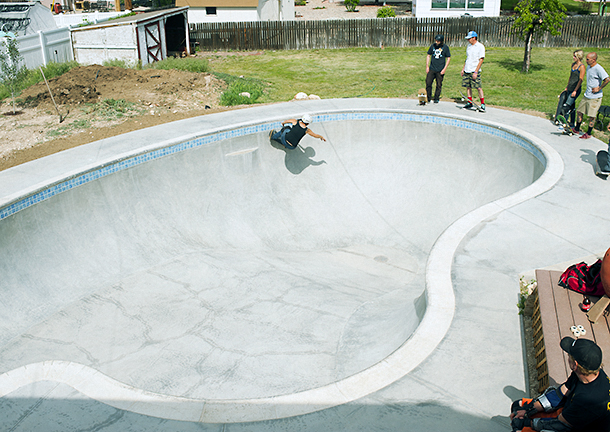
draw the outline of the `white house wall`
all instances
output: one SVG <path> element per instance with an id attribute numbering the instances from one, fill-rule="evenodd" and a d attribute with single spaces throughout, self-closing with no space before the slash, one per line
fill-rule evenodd
<path id="1" fill-rule="evenodd" d="M 455 17 L 459 17 L 465 15 L 466 13 L 474 17 L 491 16 L 499 16 L 501 0 L 485 0 L 483 9 L 432 9 L 432 0 L 413 0 L 412 7 L 413 15 L 418 18 Z"/>
<path id="2" fill-rule="evenodd" d="M 190 7 L 188 11 L 188 17 L 189 23 L 208 22 L 246 22 L 257 21 L 259 20 L 257 10 L 254 8 L 216 8 L 216 15 L 208 15 L 205 8 Z"/>
<path id="3" fill-rule="evenodd" d="M 261 21 L 270 21 L 281 20 L 283 21 L 295 19 L 295 11 L 294 0 L 260 0 L 259 2 L 258 11 Z"/>
<path id="4" fill-rule="evenodd" d="M 115 26 L 95 28 L 84 30 L 72 30 L 72 38 L 74 54 L 74 59 L 78 62 L 85 65 L 94 64 L 99 64 L 105 61 L 117 59 L 125 61 L 130 64 L 135 65 L 138 61 L 138 55 L 135 25 L 123 25 L 119 26 Z"/>
<path id="5" fill-rule="evenodd" d="M 241 22 L 264 21 L 291 20 L 295 20 L 295 11 L 294 0 L 259 0 L 258 8 L 216 8 L 216 15 L 207 15 L 205 7 L 189 7 L 188 14 L 189 23 L 212 22 Z"/>

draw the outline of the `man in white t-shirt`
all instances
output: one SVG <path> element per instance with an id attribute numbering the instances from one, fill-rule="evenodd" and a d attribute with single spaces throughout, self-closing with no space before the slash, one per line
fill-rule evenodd
<path id="1" fill-rule="evenodd" d="M 467 91 L 468 102 L 464 108 L 471 108 L 473 105 L 472 92 L 472 88 L 476 88 L 479 96 L 482 110 L 485 110 L 484 92 L 483 91 L 481 81 L 481 69 L 485 56 L 485 46 L 478 41 L 478 34 L 474 31 L 470 31 L 466 37 L 469 42 L 467 49 L 467 57 L 463 68 L 461 72 L 462 80 L 462 87 L 466 87 Z"/>
<path id="2" fill-rule="evenodd" d="M 595 52 L 587 53 L 586 60 L 587 65 L 586 78 L 586 90 L 580 102 L 577 111 L 578 114 L 576 127 L 572 131 L 577 134 L 580 132 L 580 126 L 583 120 L 585 113 L 589 118 L 589 124 L 588 131 L 579 137 L 582 139 L 586 139 L 590 138 L 598 111 L 601 105 L 603 94 L 602 89 L 610 82 L 610 78 L 607 72 L 597 62 L 597 55 Z"/>

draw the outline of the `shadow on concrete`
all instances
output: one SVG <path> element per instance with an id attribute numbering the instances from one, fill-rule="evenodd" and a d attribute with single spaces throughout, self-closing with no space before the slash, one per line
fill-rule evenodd
<path id="1" fill-rule="evenodd" d="M 582 149 L 580 150 L 584 153 L 580 157 L 582 161 L 591 165 L 593 171 L 595 171 L 596 165 L 596 153 L 593 151 L 589 149 Z"/>
<path id="2" fill-rule="evenodd" d="M 277 149 L 285 152 L 285 165 L 288 171 L 293 174 L 297 175 L 304 171 L 308 166 L 318 166 L 326 163 L 326 160 L 316 161 L 312 159 L 316 154 L 315 149 L 311 147 L 304 148 L 300 145 L 293 149 L 288 149 L 276 141 L 270 140 L 272 146 Z"/>
<path id="3" fill-rule="evenodd" d="M 285 419 L 247 423 L 225 424 L 211 424 L 168 420 L 132 413 L 86 398 L 79 394 L 73 394 L 74 399 L 0 398 L 0 410 L 3 414 L 0 423 L 1 430 L 16 432 L 42 432 L 87 431 L 122 432 L 130 431 L 167 432 L 217 431 L 222 432 L 278 432 L 282 431 L 307 432 L 404 432 L 408 431 L 495 432 L 510 430 L 508 416 L 498 416 L 487 418 L 439 404 L 434 401 L 412 404 L 372 401 L 366 404 L 357 402 L 310 414 Z"/>

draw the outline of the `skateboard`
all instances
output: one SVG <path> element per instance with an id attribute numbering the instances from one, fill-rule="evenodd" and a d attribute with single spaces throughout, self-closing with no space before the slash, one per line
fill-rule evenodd
<path id="1" fill-rule="evenodd" d="M 474 101 L 470 102 L 461 90 L 460 89 L 461 99 L 462 102 L 467 101 L 466 103 L 470 103 L 468 102 L 472 103 L 473 107 L 469 108 L 465 108 L 467 107 L 465 106 L 461 108 L 475 110 L 479 112 L 485 112 L 485 111 L 480 105 L 475 102 Z"/>
<path id="2" fill-rule="evenodd" d="M 560 115 L 557 116 L 557 121 L 561 122 L 560 123 L 559 130 L 563 132 L 562 133 L 567 135 L 570 136 L 574 135 L 574 133 L 568 123 L 564 116 Z"/>
<path id="3" fill-rule="evenodd" d="M 419 105 L 426 105 L 427 101 L 427 97 L 425 89 L 419 89 L 418 92 L 418 97 Z"/>
<path id="4" fill-rule="evenodd" d="M 605 295 L 599 299 L 591 308 L 587 314 L 589 321 L 595 324 L 604 313 L 607 307 L 610 303 L 610 298 Z"/>
<path id="5" fill-rule="evenodd" d="M 610 171 L 609 169 L 610 165 L 610 155 L 606 150 L 602 150 L 597 153 L 595 170 L 595 174 L 597 175 L 610 176 Z"/>

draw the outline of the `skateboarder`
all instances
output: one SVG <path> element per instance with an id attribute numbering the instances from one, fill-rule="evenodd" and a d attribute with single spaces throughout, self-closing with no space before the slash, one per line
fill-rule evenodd
<path id="1" fill-rule="evenodd" d="M 308 126 L 312 121 L 310 114 L 306 114 L 300 119 L 290 119 L 282 122 L 283 128 L 279 131 L 272 130 L 269 135 L 270 139 L 282 144 L 282 145 L 288 149 L 295 149 L 298 145 L 301 139 L 307 134 L 313 137 L 326 141 L 324 137 L 311 131 Z"/>
<path id="2" fill-rule="evenodd" d="M 438 103 L 440 98 L 442 88 L 442 84 L 445 73 L 451 59 L 450 49 L 444 44 L 444 37 L 441 33 L 435 36 L 435 41 L 429 48 L 427 53 L 426 68 L 426 88 L 427 100 L 429 103 L 432 99 L 436 103 Z M 432 84 L 435 79 L 436 81 L 436 86 L 434 96 L 432 96 Z"/>
<path id="3" fill-rule="evenodd" d="M 465 38 L 470 42 L 467 48 L 467 57 L 463 68 L 461 72 L 462 78 L 462 87 L 466 87 L 468 102 L 463 108 L 472 108 L 472 88 L 477 89 L 480 100 L 481 111 L 485 111 L 484 93 L 482 88 L 481 79 L 481 69 L 485 56 L 485 46 L 478 41 L 478 34 L 474 31 L 470 31 Z"/>

